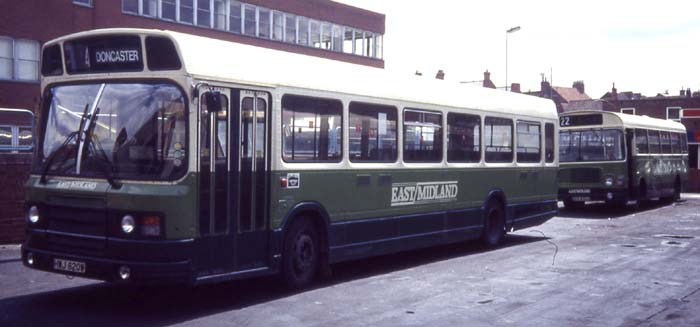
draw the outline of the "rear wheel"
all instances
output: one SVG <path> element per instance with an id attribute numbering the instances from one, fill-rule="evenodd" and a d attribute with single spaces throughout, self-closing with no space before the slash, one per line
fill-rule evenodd
<path id="1" fill-rule="evenodd" d="M 285 238 L 282 267 L 282 276 L 285 283 L 290 289 L 296 289 L 305 287 L 312 283 L 317 275 L 319 263 L 319 250 L 318 233 L 313 223 L 308 219 L 302 218 L 294 222 Z"/>
<path id="2" fill-rule="evenodd" d="M 482 243 L 489 247 L 495 247 L 501 242 L 504 237 L 506 232 L 505 223 L 505 215 L 502 204 L 496 200 L 490 200 L 486 206 L 484 217 L 484 227 L 481 238 Z"/>

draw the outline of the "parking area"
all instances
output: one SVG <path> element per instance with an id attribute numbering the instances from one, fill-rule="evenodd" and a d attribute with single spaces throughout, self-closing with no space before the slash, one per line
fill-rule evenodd
<path id="1" fill-rule="evenodd" d="M 513 326 L 598 325 L 613 326 L 700 325 L 700 216 L 700 196 L 684 194 L 684 201 L 672 204 L 658 204 L 638 210 L 612 210 L 595 205 L 583 210 L 569 211 L 562 209 L 559 216 L 540 226 L 509 234 L 502 247 L 487 250 L 474 242 L 433 248 L 335 265 L 332 277 L 303 292 L 289 293 L 270 278 L 248 280 L 189 289 L 171 288 L 143 289 L 118 287 L 109 284 L 61 276 L 25 269 L 18 260 L 19 252 L 15 245 L 0 248 L 0 326 L 181 326 L 493 326 Z"/>

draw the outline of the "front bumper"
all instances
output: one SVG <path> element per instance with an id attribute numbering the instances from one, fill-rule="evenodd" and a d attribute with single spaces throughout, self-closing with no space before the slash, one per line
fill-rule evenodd
<path id="1" fill-rule="evenodd" d="M 612 188 L 591 188 L 577 187 L 575 188 L 559 188 L 558 195 L 558 199 L 561 201 L 582 202 L 591 201 L 604 201 L 609 202 L 624 201 L 628 200 L 628 192 L 626 189 Z"/>
<path id="2" fill-rule="evenodd" d="M 49 241 L 53 233 L 45 231 L 30 230 L 27 234 L 27 239 L 23 245 L 21 251 L 23 264 L 30 268 L 67 275 L 94 279 L 113 282 L 132 282 L 150 284 L 175 284 L 182 283 L 189 284 L 193 282 L 194 274 L 191 253 L 193 245 L 193 240 L 183 240 L 141 241 L 104 238 L 104 248 L 98 252 L 88 253 L 79 249 L 73 250 L 66 247 L 59 247 Z M 76 262 L 84 264 L 84 272 L 70 272 L 54 268 L 54 263 L 56 259 Z M 130 277 L 124 281 L 119 274 L 119 269 L 124 266 L 130 269 Z M 28 256 L 31 252 L 32 263 L 28 263 Z"/>

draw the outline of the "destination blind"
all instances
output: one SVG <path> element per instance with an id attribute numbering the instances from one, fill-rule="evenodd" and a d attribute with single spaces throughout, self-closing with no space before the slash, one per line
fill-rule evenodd
<path id="1" fill-rule="evenodd" d="M 64 47 L 66 66 L 66 70 L 69 74 L 92 73 L 117 72 L 139 71 L 143 70 L 143 55 L 140 36 L 134 35 L 108 35 L 101 37 L 94 37 L 74 40 L 65 42 Z"/>

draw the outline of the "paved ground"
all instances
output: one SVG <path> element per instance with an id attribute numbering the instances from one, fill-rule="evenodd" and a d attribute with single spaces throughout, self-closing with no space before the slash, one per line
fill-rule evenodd
<path id="1" fill-rule="evenodd" d="M 127 289 L 99 283 L 28 270 L 19 264 L 17 247 L 0 247 L 0 326 L 336 326 L 700 326 L 700 196 L 687 196 L 685 201 L 667 206 L 657 206 L 637 211 L 611 211 L 596 205 L 586 211 L 562 211 L 560 216 L 543 225 L 509 235 L 504 246 L 494 250 L 485 250 L 474 243 L 447 246 L 335 265 L 333 278 L 306 292 L 290 293 L 283 290 L 270 278 L 215 285 L 187 290 L 163 289 Z"/>

